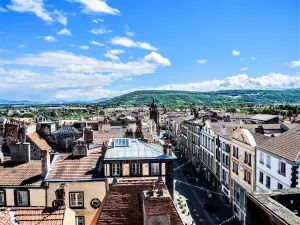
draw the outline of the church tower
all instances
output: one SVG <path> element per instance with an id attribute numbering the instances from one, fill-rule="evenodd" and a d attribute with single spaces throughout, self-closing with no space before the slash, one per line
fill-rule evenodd
<path id="1" fill-rule="evenodd" d="M 155 102 L 154 97 L 153 100 L 151 104 L 149 109 L 150 113 L 150 121 L 151 119 L 154 124 L 153 123 L 153 127 L 157 133 L 158 137 L 160 133 L 159 115 L 159 113 L 156 105 Z"/>

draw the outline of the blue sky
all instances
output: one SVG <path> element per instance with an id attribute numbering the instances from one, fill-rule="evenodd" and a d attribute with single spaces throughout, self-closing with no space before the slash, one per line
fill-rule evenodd
<path id="1" fill-rule="evenodd" d="M 135 1 L 113 0 L 106 1 L 100 0 L 0 0 L 0 98 L 15 100 L 53 100 L 57 99 L 74 100 L 88 100 L 115 96 L 135 90 L 147 89 L 170 90 L 205 91 L 232 89 L 273 89 L 300 88 L 299 4 L 298 0 L 255 0 L 249 1 L 233 0 L 229 1 L 221 0 L 193 0 L 189 1 L 151 0 Z"/>

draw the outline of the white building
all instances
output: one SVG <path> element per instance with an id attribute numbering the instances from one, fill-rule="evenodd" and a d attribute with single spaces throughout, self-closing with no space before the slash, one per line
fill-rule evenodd
<path id="1" fill-rule="evenodd" d="M 280 135 L 272 138 L 258 146 L 257 149 L 256 166 L 257 164 L 256 177 L 256 191 L 272 189 L 273 190 L 279 189 L 296 187 L 300 187 L 299 181 L 300 153 L 300 124 L 299 126 Z"/>

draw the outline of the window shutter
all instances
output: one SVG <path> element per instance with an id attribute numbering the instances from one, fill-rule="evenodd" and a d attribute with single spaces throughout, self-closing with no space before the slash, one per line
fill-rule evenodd
<path id="1" fill-rule="evenodd" d="M 160 161 L 159 166 L 159 175 L 163 174 L 162 173 L 162 163 Z M 165 166 L 166 168 L 166 164 L 165 162 Z M 167 170 L 166 171 L 167 173 Z M 166 175 L 166 174 L 165 173 L 165 175 Z"/>
<path id="2" fill-rule="evenodd" d="M 123 166 L 121 162 L 120 163 L 120 176 L 123 176 Z"/>
<path id="3" fill-rule="evenodd" d="M 14 192 L 14 205 L 17 206 L 18 206 L 17 201 L 17 191 L 19 191 L 15 189 Z"/>

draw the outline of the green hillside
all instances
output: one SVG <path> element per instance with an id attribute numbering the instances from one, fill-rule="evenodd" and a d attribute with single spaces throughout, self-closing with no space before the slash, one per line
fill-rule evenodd
<path id="1" fill-rule="evenodd" d="M 264 104 L 287 103 L 289 104 L 294 103 L 300 103 L 300 89 L 295 89 L 293 90 L 231 90 L 211 92 L 198 92 L 176 91 L 159 91 L 153 90 L 141 91 L 137 91 L 113 98 L 103 102 L 97 103 L 101 106 L 107 107 L 130 106 L 140 106 L 149 105 L 153 97 L 159 106 L 173 106 L 184 107 L 193 104 L 197 106 L 206 105 L 216 106 L 225 105 L 243 105 Z"/>

